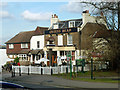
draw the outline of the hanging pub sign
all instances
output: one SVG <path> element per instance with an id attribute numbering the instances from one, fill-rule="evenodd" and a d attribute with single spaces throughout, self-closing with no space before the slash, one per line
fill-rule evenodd
<path id="1" fill-rule="evenodd" d="M 64 33 L 77 32 L 77 28 L 68 28 L 66 29 L 59 29 L 49 30 L 45 31 L 45 34 L 57 34 Z"/>

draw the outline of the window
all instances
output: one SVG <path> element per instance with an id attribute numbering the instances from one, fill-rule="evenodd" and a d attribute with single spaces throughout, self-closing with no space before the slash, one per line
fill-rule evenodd
<path id="1" fill-rule="evenodd" d="M 58 35 L 58 45 L 60 46 L 61 45 L 62 47 L 63 43 L 63 36 L 62 35 Z"/>
<path id="2" fill-rule="evenodd" d="M 28 44 L 26 42 L 25 44 L 21 44 L 21 48 L 28 48 Z"/>
<path id="3" fill-rule="evenodd" d="M 75 27 L 75 21 L 70 21 L 69 23 L 69 27 Z"/>
<path id="4" fill-rule="evenodd" d="M 19 60 L 27 60 L 27 55 L 25 54 L 19 54 L 19 56 L 17 56 L 21 59 Z"/>
<path id="5" fill-rule="evenodd" d="M 72 55 L 70 56 L 72 56 L 72 60 L 75 60 L 75 51 L 72 51 Z"/>
<path id="6" fill-rule="evenodd" d="M 14 45 L 13 44 L 9 44 L 9 49 L 13 49 L 14 47 Z"/>
<path id="7" fill-rule="evenodd" d="M 37 48 L 40 48 L 40 41 L 37 41 Z"/>
<path id="8" fill-rule="evenodd" d="M 37 61 L 40 60 L 41 56 L 42 55 L 36 55 L 36 59 Z"/>
<path id="9" fill-rule="evenodd" d="M 73 36 L 69 34 L 67 40 L 67 45 L 73 45 L 72 37 Z"/>

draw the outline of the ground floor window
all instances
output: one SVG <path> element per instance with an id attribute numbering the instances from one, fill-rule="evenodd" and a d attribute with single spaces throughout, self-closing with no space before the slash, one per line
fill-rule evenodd
<path id="1" fill-rule="evenodd" d="M 42 55 L 36 55 L 36 60 L 40 60 L 41 56 Z"/>
<path id="2" fill-rule="evenodd" d="M 27 55 L 25 54 L 19 54 L 20 61 L 21 60 L 27 60 Z"/>

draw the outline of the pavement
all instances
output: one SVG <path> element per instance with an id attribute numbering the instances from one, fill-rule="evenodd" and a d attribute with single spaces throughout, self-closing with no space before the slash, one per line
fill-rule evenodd
<path id="1" fill-rule="evenodd" d="M 60 77 L 48 75 L 42 75 L 30 74 L 32 75 L 22 74 L 20 77 L 17 73 L 15 77 L 11 77 L 11 73 L 3 73 L 2 78 L 3 81 L 5 81 L 19 84 L 31 89 L 49 88 L 53 88 L 57 89 L 55 88 L 68 89 L 72 89 L 87 90 L 109 90 L 107 89 L 112 90 L 118 90 L 118 88 L 119 84 L 117 83 L 101 83 L 91 82 L 79 81 L 64 79 Z"/>

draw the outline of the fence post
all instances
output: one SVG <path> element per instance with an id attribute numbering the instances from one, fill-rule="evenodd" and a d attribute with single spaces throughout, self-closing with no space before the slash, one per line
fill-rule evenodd
<path id="1" fill-rule="evenodd" d="M 43 68 L 41 68 L 41 75 L 43 75 Z"/>
<path id="2" fill-rule="evenodd" d="M 21 76 L 21 68 L 19 66 L 19 76 Z"/>
<path id="3" fill-rule="evenodd" d="M 10 77 L 14 77 L 13 68 L 12 70 L 12 74 L 11 72 L 12 76 Z"/>
<path id="4" fill-rule="evenodd" d="M 51 76 L 53 73 L 53 69 L 51 67 Z"/>
<path id="5" fill-rule="evenodd" d="M 59 72 L 63 73 L 63 66 L 61 66 L 61 71 Z"/>
<path id="6" fill-rule="evenodd" d="M 15 68 L 13 69 L 14 71 L 14 78 L 15 76 Z"/>
<path id="7" fill-rule="evenodd" d="M 29 66 L 28 68 L 28 76 L 29 74 Z"/>
<path id="8" fill-rule="evenodd" d="M 68 73 L 68 67 L 66 67 L 66 73 Z"/>

